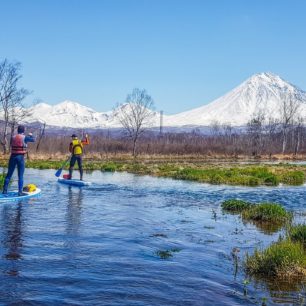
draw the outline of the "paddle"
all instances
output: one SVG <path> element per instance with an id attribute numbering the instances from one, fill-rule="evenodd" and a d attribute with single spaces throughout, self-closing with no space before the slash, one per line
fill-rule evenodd
<path id="1" fill-rule="evenodd" d="M 60 168 L 56 171 L 55 176 L 58 177 L 61 175 L 62 171 L 65 166 L 70 160 L 71 156 L 69 156 L 67 160 L 62 164 L 61 168 Z"/>

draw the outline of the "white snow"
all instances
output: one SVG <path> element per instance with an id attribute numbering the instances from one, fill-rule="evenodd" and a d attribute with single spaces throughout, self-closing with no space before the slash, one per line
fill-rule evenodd
<path id="1" fill-rule="evenodd" d="M 230 124 L 234 126 L 245 125 L 251 119 L 253 115 L 263 111 L 266 117 L 278 118 L 280 115 L 281 102 L 289 97 L 297 101 L 301 102 L 301 115 L 306 116 L 306 93 L 282 79 L 278 76 L 271 73 L 260 73 L 253 76 L 231 91 L 223 96 L 204 106 L 178 114 L 167 117 L 165 124 L 171 126 L 196 125 L 208 125 L 215 122 L 222 124 Z"/>
<path id="2" fill-rule="evenodd" d="M 169 116 L 164 115 L 163 121 L 165 126 L 176 127 L 181 127 L 187 125 L 202 126 L 206 126 L 216 122 L 220 124 L 230 124 L 234 126 L 238 126 L 245 125 L 253 115 L 261 111 L 268 117 L 278 118 L 281 102 L 285 99 L 290 98 L 301 103 L 300 114 L 302 117 L 306 117 L 306 93 L 295 86 L 287 82 L 275 74 L 269 73 L 260 73 L 254 75 L 226 94 L 210 103 L 195 109 Z M 44 122 L 48 125 L 63 127 L 82 128 L 104 128 L 121 127 L 118 118 L 122 109 L 119 107 L 112 111 L 106 112 L 97 112 L 90 108 L 73 101 L 67 100 L 53 106 L 45 103 L 40 103 L 30 108 L 31 116 L 27 118 L 27 122 Z M 153 122 L 153 126 L 159 126 L 160 120 L 159 112 L 152 111 L 154 117 Z"/>

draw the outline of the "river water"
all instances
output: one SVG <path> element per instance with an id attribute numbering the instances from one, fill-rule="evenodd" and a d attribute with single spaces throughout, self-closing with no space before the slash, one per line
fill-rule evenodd
<path id="1" fill-rule="evenodd" d="M 124 173 L 104 173 L 97 171 L 85 174 L 87 179 L 93 182 L 93 186 L 81 188 L 57 184 L 53 170 L 40 170 L 26 169 L 26 183 L 36 183 L 42 190 L 42 195 L 38 198 L 18 203 L 0 204 L 0 304 L 7 305 L 217 305 L 260 305 L 264 300 L 269 305 L 289 305 L 306 303 L 305 284 L 290 286 L 251 279 L 244 273 L 243 262 L 246 252 L 252 253 L 255 247 L 264 247 L 278 239 L 280 232 L 271 234 L 257 228 L 252 224 L 244 224 L 237 215 L 223 214 L 220 208 L 221 201 L 230 198 L 239 198 L 256 202 L 263 201 L 279 202 L 295 212 L 297 222 L 305 222 L 306 210 L 306 187 L 261 187 L 255 188 L 212 185 L 146 176 L 140 176 Z M 161 259 L 159 251 L 173 250 L 169 259 Z"/>

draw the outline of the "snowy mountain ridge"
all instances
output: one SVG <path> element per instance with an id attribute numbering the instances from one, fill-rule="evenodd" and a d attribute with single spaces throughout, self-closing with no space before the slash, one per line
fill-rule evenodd
<path id="1" fill-rule="evenodd" d="M 268 117 L 278 118 L 282 101 L 286 99 L 290 99 L 301 104 L 300 110 L 300 116 L 306 117 L 306 92 L 287 82 L 277 75 L 270 73 L 260 73 L 254 75 L 226 94 L 210 103 L 194 109 L 173 115 L 163 117 L 164 126 L 174 127 L 191 126 L 206 126 L 217 122 L 220 124 L 230 124 L 234 126 L 239 126 L 244 125 L 251 119 L 253 115 L 261 111 Z M 97 112 L 90 108 L 73 101 L 67 100 L 53 106 L 45 103 L 40 103 L 29 108 L 30 115 L 27 119 L 27 123 L 36 122 L 44 122 L 48 125 L 60 127 L 85 128 L 111 128 L 120 127 L 120 123 L 118 119 L 121 111 L 120 107 L 108 112 Z M 159 126 L 160 120 L 160 116 L 158 112 L 153 111 L 153 126 Z"/>

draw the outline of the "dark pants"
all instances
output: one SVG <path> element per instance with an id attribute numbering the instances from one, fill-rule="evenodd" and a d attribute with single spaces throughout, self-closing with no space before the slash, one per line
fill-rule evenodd
<path id="1" fill-rule="evenodd" d="M 78 163 L 78 165 L 80 173 L 80 177 L 81 181 L 83 179 L 83 175 L 82 160 L 82 155 L 72 155 L 70 162 L 69 173 L 71 179 L 72 177 L 73 168 L 76 162 Z"/>
<path id="2" fill-rule="evenodd" d="M 19 192 L 22 192 L 23 186 L 23 178 L 25 167 L 24 155 L 22 154 L 12 154 L 10 157 L 8 167 L 8 172 L 5 179 L 4 184 L 3 191 L 7 191 L 8 186 L 16 166 L 17 164 L 18 176 L 18 188 Z"/>

